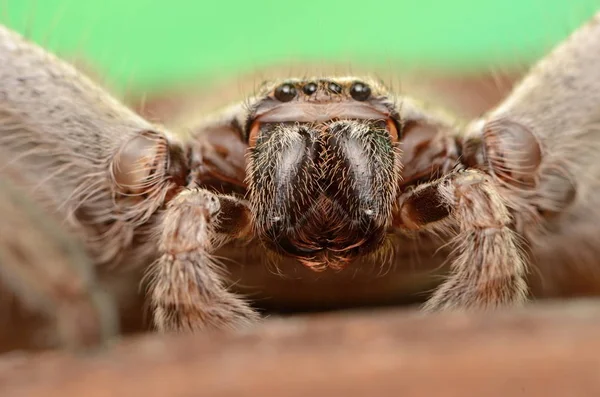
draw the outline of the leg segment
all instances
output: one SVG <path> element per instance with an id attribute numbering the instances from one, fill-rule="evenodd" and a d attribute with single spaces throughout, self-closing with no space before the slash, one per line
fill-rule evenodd
<path id="1" fill-rule="evenodd" d="M 32 202 L 20 191 L 4 178 L 0 178 L 0 215 L 3 219 L 0 223 L 0 278 L 4 285 L 14 292 L 20 300 L 33 309 L 44 311 L 54 317 L 57 323 L 59 343 L 72 348 L 92 347 L 105 342 L 117 333 L 116 308 L 95 282 L 92 271 L 93 265 L 81 246 L 63 232 L 58 224 Z"/>
<path id="2" fill-rule="evenodd" d="M 502 198 L 494 187 L 490 177 L 478 171 L 468 170 L 455 172 L 430 184 L 422 185 L 401 197 L 400 210 L 401 227 L 405 229 L 421 230 L 439 233 L 458 232 L 453 240 L 454 248 L 450 276 L 434 293 L 424 307 L 428 311 L 460 308 L 477 309 L 488 309 L 519 304 L 526 300 L 527 290 L 525 279 L 526 267 L 523 254 L 511 225 L 511 218 Z"/>
<path id="3" fill-rule="evenodd" d="M 219 196 L 202 189 L 189 189 L 182 192 L 171 201 L 163 214 L 162 233 L 160 241 L 160 248 L 162 255 L 151 271 L 150 276 L 151 309 L 153 313 L 155 326 L 161 331 L 200 331 L 210 329 L 236 329 L 249 325 L 258 320 L 258 315 L 241 299 L 226 289 L 223 274 L 211 253 L 228 239 L 245 236 L 249 231 L 250 221 L 248 210 L 244 203 L 230 196 Z"/>

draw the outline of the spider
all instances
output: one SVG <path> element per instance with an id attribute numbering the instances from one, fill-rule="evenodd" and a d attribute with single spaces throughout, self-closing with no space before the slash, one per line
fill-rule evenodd
<path id="1" fill-rule="evenodd" d="M 375 79 L 350 76 L 276 80 L 265 83 L 255 95 L 208 118 L 185 140 L 130 111 L 74 68 L 5 28 L 0 29 L 0 107 L 1 209 L 4 217 L 15 222 L 2 224 L 0 275 L 4 284 L 36 309 L 56 314 L 63 341 L 81 345 L 94 344 L 115 332 L 112 297 L 122 301 L 128 285 L 116 286 L 127 270 L 144 272 L 153 324 L 160 332 L 241 329 L 260 319 L 256 311 L 229 287 L 217 256 L 235 256 L 235 252 L 221 249 L 238 240 L 261 252 L 264 262 L 284 259 L 318 272 L 345 269 L 365 263 L 402 259 L 401 251 L 415 235 L 432 235 L 442 242 L 419 255 L 432 254 L 438 248 L 447 250 L 450 272 L 425 303 L 425 311 L 456 309 L 485 310 L 524 304 L 528 297 L 527 270 L 536 267 L 546 274 L 579 266 L 593 275 L 598 253 L 599 172 L 596 164 L 600 107 L 599 71 L 600 14 L 539 62 L 500 105 L 469 123 L 409 97 L 393 93 Z M 109 293 L 99 280 L 113 275 Z"/>

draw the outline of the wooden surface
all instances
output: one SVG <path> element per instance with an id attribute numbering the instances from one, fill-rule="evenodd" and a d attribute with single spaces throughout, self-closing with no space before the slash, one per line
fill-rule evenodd
<path id="1" fill-rule="evenodd" d="M 0 393 L 3 397 L 26 396 L 62 397 L 137 396 L 154 397 L 215 396 L 299 396 L 445 396 L 600 396 L 600 303 L 580 302 L 566 305 L 538 305 L 519 311 L 483 315 L 443 314 L 428 316 L 413 312 L 386 311 L 367 313 L 344 313 L 271 320 L 241 335 L 185 336 L 148 336 L 127 340 L 100 354 L 84 357 L 58 353 L 38 355 L 13 354 L 0 359 Z"/>

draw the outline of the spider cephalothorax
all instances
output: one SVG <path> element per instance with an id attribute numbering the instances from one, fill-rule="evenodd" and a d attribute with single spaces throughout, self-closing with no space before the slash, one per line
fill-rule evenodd
<path id="1" fill-rule="evenodd" d="M 341 268 L 356 256 L 369 252 L 379 247 L 387 232 L 400 177 L 400 151 L 398 140 L 400 122 L 396 106 L 378 85 L 355 79 L 291 80 L 274 84 L 252 105 L 247 119 L 246 137 L 249 143 L 248 170 L 247 179 L 254 224 L 262 241 L 274 251 L 295 257 L 312 269 Z"/>

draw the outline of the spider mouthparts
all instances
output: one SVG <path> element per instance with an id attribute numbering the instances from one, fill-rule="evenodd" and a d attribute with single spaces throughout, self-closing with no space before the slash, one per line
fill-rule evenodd
<path id="1" fill-rule="evenodd" d="M 370 223 L 363 222 L 362 227 L 368 229 L 364 235 L 360 227 L 351 223 L 333 224 L 326 224 L 299 225 L 294 228 L 284 224 L 272 225 L 262 236 L 263 242 L 270 248 L 281 255 L 294 258 L 307 267 L 315 271 L 322 271 L 327 269 L 342 270 L 357 257 L 375 250 L 380 246 L 386 235 L 387 228 L 377 223 L 372 217 L 365 213 L 365 219 L 369 219 Z M 326 216 L 321 218 L 326 220 Z"/>
<path id="2" fill-rule="evenodd" d="M 282 255 L 295 258 L 313 270 L 326 268 L 341 269 L 356 258 L 378 249 L 384 240 L 400 173 L 400 152 L 394 144 L 395 132 L 384 119 L 374 120 L 340 120 L 308 124 L 263 124 L 257 141 L 250 155 L 250 196 L 257 229 L 266 247 Z"/>
<path id="3" fill-rule="evenodd" d="M 304 266 L 315 272 L 322 272 L 328 269 L 337 270 L 337 271 L 342 270 L 347 267 L 350 262 L 351 262 L 351 258 L 347 258 L 328 255 L 322 255 L 317 257 L 309 259 L 305 258 L 297 258 L 300 263 Z"/>

